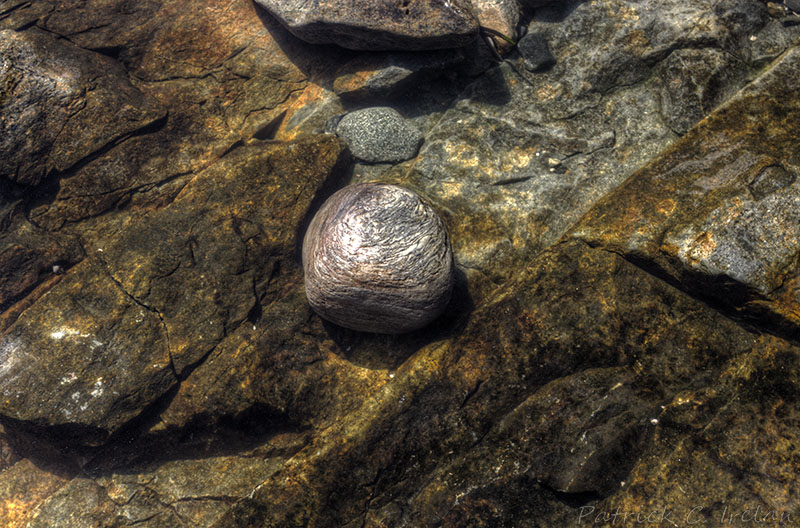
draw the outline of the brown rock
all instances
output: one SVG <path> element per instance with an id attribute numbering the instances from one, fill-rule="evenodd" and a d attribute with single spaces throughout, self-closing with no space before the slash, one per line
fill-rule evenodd
<path id="1" fill-rule="evenodd" d="M 0 235 L 0 298 L 0 311 L 7 309 L 16 301 L 20 299 L 42 281 L 61 274 L 82 259 L 83 251 L 78 241 L 72 237 L 50 233 L 35 227 L 28 222 L 23 215 L 18 213 L 9 218 L 10 224 Z"/>
<path id="2" fill-rule="evenodd" d="M 466 493 L 477 499 L 462 515 L 478 515 L 489 496 L 498 520 L 525 520 L 524 511 L 545 512 L 553 518 L 578 514 L 576 506 L 567 511 L 557 497 L 603 496 L 619 489 L 636 460 L 647 460 L 652 428 L 661 412 L 660 403 L 683 391 L 714 384 L 727 370 L 727 362 L 761 351 L 764 343 L 735 323 L 613 254 L 571 241 L 543 254 L 528 268 L 520 282 L 507 285 L 495 299 L 470 316 L 470 323 L 457 338 L 421 349 L 396 372 L 394 378 L 366 400 L 362 408 L 342 419 L 265 482 L 251 500 L 236 506 L 214 526 L 247 526 L 250 522 L 279 525 L 290 517 L 295 523 L 314 526 L 332 526 L 363 515 L 375 519 L 386 517 L 400 523 L 412 515 L 420 524 L 435 523 L 458 506 Z M 413 497 L 400 511 L 392 511 L 393 497 Z M 796 357 L 796 349 L 777 339 L 775 345 Z M 502 478 L 510 487 L 493 487 L 494 478 Z M 507 502 L 528 492 L 524 504 Z M 286 509 L 266 508 L 266 504 L 286 504 Z"/>
<path id="3" fill-rule="evenodd" d="M 3 31 L 0 35 L 0 111 L 4 118 L 0 123 L 0 151 L 5 153 L 0 162 L 0 175 L 22 184 L 37 185 L 53 170 L 62 172 L 106 146 L 151 124 L 165 115 L 165 111 L 154 99 L 147 97 L 131 85 L 124 70 L 107 57 L 81 49 L 42 32 L 30 31 L 22 33 Z"/>
<path id="4" fill-rule="evenodd" d="M 500 33 L 512 41 L 516 40 L 517 26 L 519 22 L 519 6 L 517 0 L 470 0 L 475 17 L 477 18 L 481 27 L 490 29 Z M 486 36 L 493 41 L 494 45 L 500 53 L 505 53 L 511 50 L 514 45 L 503 38 L 493 35 Z"/>
<path id="5" fill-rule="evenodd" d="M 16 322 L 0 336 L 0 378 L 3 388 L 0 411 L 4 417 L 38 426 L 62 426 L 64 440 L 80 440 L 92 443 L 104 440 L 108 432 L 115 430 L 134 417 L 175 383 L 167 342 L 162 323 L 157 315 L 138 303 L 119 287 L 96 260 L 88 260 L 73 268 L 68 276 L 56 285 L 17 318 Z"/>
<path id="6" fill-rule="evenodd" d="M 67 483 L 69 478 L 56 476 L 44 469 L 38 467 L 29 460 L 23 460 L 0 472 L 0 522 L 3 526 L 10 527 L 24 526 L 25 521 L 29 518 L 37 506 Z"/>
<path id="7" fill-rule="evenodd" d="M 336 72 L 332 90 L 342 98 L 360 101 L 397 96 L 406 93 L 414 95 L 420 83 L 429 82 L 433 78 L 447 74 L 465 61 L 465 52 L 458 50 L 429 51 L 423 54 L 410 52 L 406 53 L 399 52 L 393 53 L 362 55 L 346 63 Z"/>
<path id="8" fill-rule="evenodd" d="M 307 85 L 305 75 L 297 65 L 293 64 L 259 18 L 253 1 L 240 0 L 225 7 L 211 7 L 205 2 L 187 3 L 173 0 L 166 2 L 142 1 L 132 5 L 121 2 L 68 6 L 56 3 L 43 25 L 50 31 L 65 35 L 81 46 L 102 51 L 117 58 L 132 74 L 138 89 L 169 109 L 169 116 L 104 152 L 102 156 L 88 159 L 63 176 L 54 198 L 37 202 L 29 217 L 39 226 L 53 231 L 68 223 L 90 240 L 104 237 L 109 230 L 90 221 L 101 213 L 121 207 L 161 207 L 175 196 L 193 175 L 209 166 L 238 142 L 253 138 L 270 139 L 286 110 Z"/>
<path id="9" fill-rule="evenodd" d="M 260 299 L 282 291 L 284 278 L 297 249 L 296 230 L 326 177 L 339 169 L 342 146 L 330 136 L 266 148 L 240 148 L 195 178 L 171 205 L 117 232 L 111 245 L 95 248 L 90 257 L 20 315 L 16 321 L 0 338 L 0 375 L 4 387 L 0 415 L 39 426 L 62 426 L 78 441 L 96 443 L 128 422 L 177 382 L 176 375 L 185 375 L 198 361 L 247 318 Z"/>
<path id="10" fill-rule="evenodd" d="M 0 477 L 2 525 L 71 528 L 142 526 L 147 528 L 265 526 L 572 526 L 583 513 L 672 511 L 677 525 L 697 505 L 712 526 L 724 513 L 764 504 L 776 512 L 795 512 L 800 501 L 797 479 L 799 353 L 777 321 L 780 307 L 793 314 L 800 279 L 792 275 L 793 193 L 797 185 L 795 92 L 758 83 L 772 78 L 797 79 L 783 63 L 760 70 L 795 42 L 800 27 L 765 21 L 763 1 L 560 2 L 533 12 L 532 31 L 544 34 L 559 61 L 549 70 L 531 75 L 516 55 L 487 71 L 481 41 L 456 52 L 464 62 L 423 76 L 387 67 L 381 78 L 378 55 L 307 44 L 291 36 L 251 1 L 154 0 L 14 1 L 3 4 L 0 26 L 54 34 L 69 57 L 76 45 L 122 66 L 137 89 L 169 110 L 168 116 L 106 145 L 35 188 L 0 182 L 3 237 L 15 258 L 6 260 L 4 291 L 20 291 L 0 317 L 0 336 L 31 339 L 21 362 L 7 340 L 0 351 L 0 405 L 31 419 L 0 418 Z M 363 334 L 324 323 L 305 302 L 297 243 L 313 207 L 342 183 L 340 147 L 331 137 L 275 143 L 313 133 L 375 86 L 412 119 L 429 140 L 419 159 L 391 168 L 354 166 L 351 180 L 382 179 L 423 189 L 448 222 L 459 267 L 453 310 L 434 327 L 401 336 Z M 677 139 L 673 125 L 689 126 L 717 103 L 723 107 L 699 125 L 695 148 L 679 143 L 685 161 L 652 174 L 636 195 L 627 184 L 615 207 L 601 201 L 614 234 L 643 214 L 643 233 L 674 242 L 711 230 L 717 251 L 760 257 L 713 297 L 706 272 L 721 262 L 719 253 L 680 275 L 670 264 L 681 260 L 652 241 L 639 253 L 617 244 L 592 246 L 561 236 L 599 200 Z M 63 275 L 48 272 L 74 241 L 86 249 Z M 765 75 L 730 108 L 723 101 L 750 75 Z M 91 350 L 90 330 L 112 337 L 117 347 Z M 121 395 L 93 393 L 98 376 Z M 10 391 L 24 391 L 27 404 L 11 409 Z M 664 94 L 688 104 L 663 113 Z M 65 409 L 96 428 L 64 423 Z M 106 441 L 102 446 L 65 446 L 65 434 L 84 443 Z M 49 459 L 64 460 L 76 469 L 52 470 Z M 694 257 L 711 247 L 701 236 Z M 76 380 L 53 377 L 66 368 Z M 131 324 L 140 307 L 146 317 Z"/>

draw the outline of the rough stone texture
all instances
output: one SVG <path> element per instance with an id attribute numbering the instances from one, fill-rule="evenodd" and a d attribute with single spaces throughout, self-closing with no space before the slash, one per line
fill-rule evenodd
<path id="1" fill-rule="evenodd" d="M 208 169 L 198 174 L 171 204 L 118 230 L 109 246 L 98 247 L 77 268 L 20 315 L 0 339 L 0 360 L 3 391 L 0 411 L 4 416 L 38 425 L 64 425 L 74 435 L 91 443 L 120 428 L 173 386 L 177 380 L 245 319 L 271 288 L 280 288 L 282 263 L 296 252 L 295 226 L 300 223 L 326 176 L 337 167 L 341 146 L 331 138 L 268 148 L 256 146 L 239 149 Z M 287 179 L 286 174 L 298 174 L 298 180 Z"/>
<path id="2" fill-rule="evenodd" d="M 124 70 L 107 57 L 86 51 L 43 32 L 29 31 L 22 33 L 7 30 L 0 32 L 0 116 L 0 149 L 4 154 L 0 160 L 0 176 L 22 184 L 37 185 L 52 171 L 64 171 L 100 149 L 151 124 L 164 116 L 164 109 L 151 97 L 146 97 L 130 83 Z"/>
<path id="3" fill-rule="evenodd" d="M 800 300 L 798 296 L 800 241 L 800 187 L 797 182 L 800 164 L 795 138 L 800 134 L 800 102 L 795 95 L 793 84 L 800 74 L 800 51 L 796 47 L 647 167 L 639 172 L 592 210 L 573 231 L 574 236 L 625 255 L 681 283 L 693 293 L 710 297 L 744 315 L 781 329 L 796 339 L 800 334 Z"/>
<path id="4" fill-rule="evenodd" d="M 336 134 L 344 140 L 354 157 L 365 162 L 380 163 L 395 163 L 407 160 L 415 157 L 424 139 L 422 132 L 406 120 L 394 108 L 384 107 L 371 107 L 349 113 L 341 118 L 335 128 Z"/>
<path id="5" fill-rule="evenodd" d="M 0 310 L 0 404 L 0 525 L 12 527 L 235 527 L 590 526 L 586 514 L 671 512 L 671 520 L 738 526 L 748 508 L 797 520 L 800 365 L 797 332 L 797 47 L 800 27 L 782 5 L 753 1 L 523 2 L 531 33 L 544 33 L 558 64 L 546 72 L 528 73 L 518 53 L 498 65 L 478 38 L 459 51 L 403 63 L 408 72 L 366 94 L 392 62 L 392 56 L 303 43 L 250 0 L 88 0 L 80 2 L 14 0 L 0 3 L 0 25 L 28 43 L 41 38 L 73 74 L 99 65 L 96 89 L 136 108 L 158 108 L 156 120 L 103 143 L 90 127 L 74 132 L 87 154 L 33 185 L 0 178 Z M 366 334 L 331 325 L 313 313 L 305 299 L 299 243 L 315 209 L 347 183 L 379 178 L 418 189 L 442 212 L 453 239 L 457 280 L 450 306 L 435 326 L 400 336 Z M 337 139 L 318 135 L 328 119 L 366 105 L 395 107 L 427 136 L 419 159 L 394 165 L 347 164 Z M 97 123 L 107 123 L 120 106 L 97 107 Z M 2 105 L 18 105 L 28 94 L 16 92 Z M 24 145 L 18 129 L 4 141 Z"/>
<path id="6" fill-rule="evenodd" d="M 192 175 L 210 165 L 238 142 L 253 139 L 270 139 L 281 122 L 287 106 L 302 96 L 307 83 L 300 69 L 285 57 L 281 44 L 291 51 L 299 45 L 296 41 L 285 42 L 269 38 L 271 27 L 260 22 L 254 4 L 243 1 L 224 7 L 200 2 L 193 4 L 177 2 L 138 2 L 134 5 L 121 1 L 99 4 L 95 2 L 79 7 L 56 3 L 51 6 L 52 12 L 40 23 L 49 31 L 68 36 L 77 45 L 116 57 L 129 71 L 137 87 L 169 108 L 169 117 L 147 131 L 112 147 L 106 155 L 89 158 L 61 177 L 58 188 L 31 204 L 30 220 L 51 231 L 71 223 L 90 240 L 112 230 L 91 226 L 91 220 L 108 211 L 112 212 L 127 205 L 159 207 L 180 191 Z M 16 13 L 30 9 L 22 6 Z M 99 222 L 109 222 L 106 215 Z"/>
<path id="7" fill-rule="evenodd" d="M 659 11 L 646 4 L 614 1 L 585 3 L 536 11 L 528 32 L 544 34 L 558 63 L 545 73 L 527 73 L 520 58 L 511 59 L 472 82 L 426 134 L 425 142 L 410 172 L 396 173 L 394 181 L 410 181 L 428 195 L 440 198 L 442 208 L 454 212 L 449 219 L 457 262 L 494 283 L 508 276 L 513 267 L 493 264 L 507 261 L 505 255 L 540 250 L 557 240 L 598 200 L 677 138 L 669 122 L 662 114 L 661 96 L 665 89 L 661 63 L 682 50 L 713 48 L 734 56 L 747 57 L 756 38 L 769 22 L 762 2 L 735 2 L 723 8 L 713 2 L 662 2 Z M 704 91 L 725 94 L 746 82 L 746 70 L 738 75 L 705 79 L 713 88 Z M 687 125 L 699 115 L 680 117 Z"/>
<path id="8" fill-rule="evenodd" d="M 318 44 L 335 44 L 347 48 L 361 50 L 414 50 L 448 48 L 463 46 L 476 36 L 478 25 L 470 0 L 372 0 L 317 0 L 311 8 L 306 1 L 292 0 L 255 0 L 276 17 L 296 36 L 308 42 Z"/>
<path id="9" fill-rule="evenodd" d="M 742 72 L 745 67 L 742 61 L 725 52 L 711 48 L 696 50 L 677 50 L 659 65 L 659 74 L 662 78 L 661 103 L 661 112 L 666 122 L 676 133 L 683 134 L 695 123 L 712 110 L 721 102 L 727 99 L 741 86 Z"/>
<path id="10" fill-rule="evenodd" d="M 427 525 L 446 519 L 446 526 L 464 526 L 492 514 L 483 527 L 514 523 L 527 527 L 545 518 L 554 525 L 564 519 L 577 520 L 579 503 L 603 506 L 605 496 L 634 503 L 642 490 L 626 482 L 635 463 L 660 464 L 659 476 L 683 467 L 678 457 L 664 459 L 671 446 L 661 444 L 660 437 L 702 442 L 704 425 L 725 420 L 724 404 L 748 393 L 746 377 L 765 375 L 798 364 L 798 349 L 772 337 L 759 337 L 614 254 L 573 242 L 550 250 L 525 269 L 525 279 L 503 288 L 493 300 L 475 313 L 458 337 L 423 348 L 371 400 L 289 461 L 248 500 L 238 504 L 214 526 L 282 525 L 335 526 L 357 521 L 368 524 Z M 711 509 L 723 499 L 732 504 L 745 504 L 754 497 L 739 478 L 727 478 L 725 462 L 707 462 L 703 472 L 717 475 L 713 486 L 698 477 L 681 481 L 687 494 L 672 498 L 671 507 L 691 507 L 700 495 Z M 744 473 L 754 485 L 783 488 L 775 509 L 796 506 L 800 492 L 789 476 L 798 456 L 782 449 L 767 476 L 750 467 Z M 768 408 L 798 390 L 796 374 L 778 394 L 769 390 L 760 404 Z M 696 426 L 687 428 L 669 422 L 666 417 L 683 409 Z M 675 484 L 665 476 L 651 496 L 658 498 Z M 769 430 L 786 422 L 768 415 L 762 428 Z M 741 364 L 763 354 L 776 358 L 759 360 L 759 366 Z M 757 392 L 772 383 L 764 378 Z M 287 504 L 281 509 L 265 507 L 272 504 Z M 775 433 L 765 443 L 775 445 Z"/>
<path id="11" fill-rule="evenodd" d="M 8 468 L 4 468 L 0 475 L 0 521 L 5 527 L 21 526 L 37 504 L 51 495 L 64 486 L 68 479 L 63 476 L 59 477 L 52 473 L 52 468 L 39 468 L 26 458 Z"/>
<path id="12" fill-rule="evenodd" d="M 64 426 L 63 435 L 84 437 L 90 442 L 102 441 L 105 431 L 113 431 L 140 413 L 144 407 L 166 391 L 175 381 L 171 366 L 168 345 L 159 317 L 121 290 L 99 263 L 92 261 L 85 261 L 19 316 L 0 338 L 0 378 L 3 387 L 0 412 L 5 417 L 41 426 Z"/>
<path id="13" fill-rule="evenodd" d="M 3 231 L 0 235 L 0 266 L 5 272 L 0 277 L 0 308 L 4 311 L 33 291 L 43 281 L 57 277 L 83 258 L 82 249 L 78 241 L 72 237 L 65 237 L 36 228 L 27 221 L 21 211 L 15 209 L 6 219 Z"/>
<path id="14" fill-rule="evenodd" d="M 433 207 L 413 191 L 394 185 L 367 183 L 345 187 L 329 198 L 314 216 L 305 235 L 302 254 L 306 295 L 312 308 L 324 318 L 350 329 L 381 333 L 401 333 L 419 329 L 429 324 L 443 312 L 449 302 L 454 280 L 453 260 L 449 237 L 443 220 Z"/>

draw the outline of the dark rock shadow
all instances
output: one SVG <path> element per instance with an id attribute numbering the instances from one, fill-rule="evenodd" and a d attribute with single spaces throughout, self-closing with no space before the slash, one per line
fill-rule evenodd
<path id="1" fill-rule="evenodd" d="M 30 461 L 35 467 L 64 479 L 69 479 L 80 473 L 80 466 L 76 458 L 65 454 L 65 449 L 53 441 L 57 433 L 53 432 L 43 437 L 40 430 L 33 429 L 4 418 L 0 430 L 0 446 L 3 451 L 3 458 L 10 458 L 14 463 L 23 459 Z"/>
<path id="2" fill-rule="evenodd" d="M 215 417 L 199 414 L 189 423 L 178 429 L 168 429 L 155 433 L 145 433 L 132 428 L 115 437 L 113 441 L 91 450 L 84 450 L 81 454 L 86 461 L 82 468 L 84 473 L 94 476 L 108 475 L 114 473 L 136 473 L 145 467 L 181 460 L 193 460 L 214 457 L 239 455 L 263 447 L 276 435 L 289 434 L 304 438 L 309 427 L 291 423 L 284 414 L 264 404 L 255 404 L 239 414 Z"/>
<path id="3" fill-rule="evenodd" d="M 354 169 L 354 165 L 352 157 L 348 150 L 341 155 L 339 160 L 312 200 L 304 216 L 297 226 L 295 233 L 295 262 L 302 268 L 302 249 L 304 237 L 307 230 L 316 213 L 328 198 L 337 191 L 346 186 L 352 179 Z"/>
<path id="4" fill-rule="evenodd" d="M 454 61 L 453 67 L 444 67 L 434 71 L 416 72 L 407 83 L 401 83 L 393 90 L 384 94 L 375 94 L 364 97 L 343 97 L 342 102 L 347 110 L 354 110 L 362 107 L 383 105 L 394 107 L 406 117 L 413 117 L 443 110 L 455 99 L 457 95 L 475 79 L 497 64 L 480 38 L 465 48 L 425 51 L 362 51 L 352 50 L 333 45 L 310 44 L 296 37 L 265 9 L 255 3 L 257 15 L 278 46 L 288 59 L 304 73 L 311 82 L 332 91 L 334 80 L 340 76 L 355 73 L 359 64 L 366 62 L 391 62 L 391 56 L 406 56 L 417 54 L 422 58 L 427 53 L 451 53 L 460 55 L 462 59 Z M 503 80 L 502 90 L 496 89 L 492 91 L 490 103 L 503 104 L 508 101 L 508 90 Z M 420 60 L 420 66 L 424 65 L 426 61 Z"/>
<path id="5" fill-rule="evenodd" d="M 521 14 L 520 23 L 526 25 L 535 20 L 540 22 L 557 23 L 561 22 L 569 16 L 576 8 L 587 1 L 585 0 L 569 0 L 561 2 L 557 1 L 537 8 L 523 8 Z"/>
<path id="6" fill-rule="evenodd" d="M 300 449 L 307 439 L 308 426 L 294 423 L 284 414 L 277 410 L 261 404 L 255 404 L 239 414 L 213 417 L 201 413 L 183 427 L 158 430 L 157 426 L 161 414 L 170 404 L 179 390 L 177 385 L 142 412 L 139 416 L 110 436 L 95 431 L 99 445 L 85 445 L 87 430 L 78 430 L 78 426 L 38 427 L 4 418 L 0 430 L 0 447 L 5 446 L 14 460 L 27 459 L 38 468 L 67 479 L 81 474 L 94 478 L 115 473 L 134 474 L 145 468 L 171 461 L 235 455 L 264 448 L 275 435 L 288 435 L 297 437 L 295 449 Z"/>
<path id="7" fill-rule="evenodd" d="M 507 66 L 503 63 L 487 71 L 480 77 L 467 86 L 458 96 L 458 100 L 467 100 L 494 106 L 501 106 L 505 105 L 511 101 L 511 94 L 509 90 L 505 79 L 505 75 L 502 69 Z"/>
<path id="8" fill-rule="evenodd" d="M 456 267 L 455 269 L 456 281 L 447 307 L 442 315 L 425 328 L 404 334 L 393 335 L 368 333 L 347 329 L 330 322 L 323 320 L 323 327 L 330 337 L 336 344 L 344 358 L 354 364 L 364 368 L 395 370 L 418 350 L 430 344 L 456 335 L 467 323 L 476 306 L 468 290 L 466 275 Z"/>
<path id="9" fill-rule="evenodd" d="M 314 83 L 330 89 L 336 72 L 342 65 L 359 55 L 360 52 L 332 45 L 321 45 L 308 43 L 296 37 L 265 9 L 258 4 L 254 3 L 256 14 L 281 50 L 292 63 L 296 66 Z"/>

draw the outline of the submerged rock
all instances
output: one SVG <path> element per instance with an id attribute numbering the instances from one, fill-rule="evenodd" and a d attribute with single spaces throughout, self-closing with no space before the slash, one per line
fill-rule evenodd
<path id="1" fill-rule="evenodd" d="M 679 134 L 683 134 L 693 125 L 699 121 L 719 104 L 726 100 L 745 83 L 742 74 L 746 69 L 745 64 L 728 53 L 714 49 L 689 50 L 677 50 L 657 67 L 658 75 L 662 78 L 660 99 L 663 115 L 669 126 Z"/>
<path id="2" fill-rule="evenodd" d="M 64 171 L 105 146 L 151 124 L 165 115 L 165 110 L 155 99 L 146 96 L 131 84 L 124 69 L 107 57 L 80 48 L 40 31 L 17 32 L 6 30 L 0 33 L 0 123 L 0 176 L 25 185 L 37 185 L 52 171 Z"/>
<path id="3" fill-rule="evenodd" d="M 413 94 L 418 91 L 420 83 L 433 84 L 434 79 L 448 74 L 466 61 L 466 53 L 462 50 L 437 50 L 424 53 L 406 52 L 362 55 L 348 62 L 337 72 L 333 85 L 334 92 L 344 99 L 362 101 L 393 97 L 407 93 Z"/>
<path id="4" fill-rule="evenodd" d="M 322 0 L 315 2 L 312 9 L 307 2 L 296 0 L 255 0 L 271 13 L 296 36 L 308 42 L 318 44 L 336 44 L 343 47 L 360 50 L 415 50 L 460 47 L 471 41 L 477 35 L 478 25 L 469 0 L 368 0 Z"/>
<path id="5" fill-rule="evenodd" d="M 95 249 L 45 294 L 30 305 L 0 337 L 0 382 L 3 388 L 0 416 L 38 427 L 61 427 L 70 440 L 81 443 L 99 443 L 126 424 L 171 388 L 231 331 L 245 322 L 270 283 L 273 289 L 285 279 L 296 244 L 294 227 L 301 222 L 324 179 L 338 168 L 342 145 L 329 135 L 265 148 L 242 148 L 197 176 L 170 205 L 118 231 L 112 243 Z M 306 173 L 302 179 L 286 178 L 285 174 Z"/>
<path id="6" fill-rule="evenodd" d="M 77 238 L 48 232 L 37 228 L 24 218 L 20 211 L 9 215 L 7 228 L 0 233 L 0 271 L 0 310 L 10 309 L 15 302 L 22 300 L 44 281 L 55 278 L 80 261 L 83 257 L 83 251 Z M 4 326 L 0 321 L 0 329 Z"/>
<path id="7" fill-rule="evenodd" d="M 527 33 L 519 42 L 517 47 L 524 60 L 524 63 L 527 70 L 533 72 L 544 70 L 553 66 L 556 61 L 547 43 L 547 35 L 540 33 Z"/>
<path id="8" fill-rule="evenodd" d="M 489 34 L 485 37 L 492 40 L 493 45 L 499 53 L 503 54 L 511 50 L 514 45 L 506 39 L 515 40 L 519 18 L 519 6 L 517 0 L 470 0 L 475 17 L 477 18 L 482 29 L 488 29 L 502 34 L 505 38 Z"/>
<path id="9" fill-rule="evenodd" d="M 800 102 L 796 95 L 797 72 L 800 68 L 800 49 L 794 48 L 763 74 L 689 132 L 685 137 L 602 201 L 573 231 L 575 237 L 626 254 L 670 277 L 695 294 L 708 297 L 791 337 L 800 336 L 800 302 L 796 289 L 800 276 L 797 260 L 800 244 L 800 187 L 797 182 L 800 166 L 795 139 L 800 133 Z"/>
<path id="10" fill-rule="evenodd" d="M 695 520 L 698 506 L 711 522 L 761 504 L 780 516 L 797 511 L 800 377 L 798 322 L 798 26 L 784 26 L 785 9 L 759 0 L 548 2 L 527 0 L 530 33 L 543 34 L 559 62 L 533 74 L 515 52 L 497 65 L 478 38 L 462 49 L 411 58 L 410 53 L 349 52 L 296 39 L 251 1 L 160 0 L 80 2 L 14 0 L 0 14 L 0 27 L 17 29 L 3 50 L 42 39 L 46 48 L 26 72 L 3 70 L 31 92 L 2 85 L 0 121 L 20 123 L 35 113 L 31 149 L 7 166 L 26 167 L 27 180 L 0 179 L 0 526 L 68 528 L 138 526 L 151 528 L 489 526 L 573 526 L 583 514 L 673 512 L 672 520 Z M 448 309 L 435 325 L 401 336 L 361 333 L 323 322 L 305 300 L 299 239 L 317 209 L 337 188 L 375 178 L 419 189 L 435 203 L 451 231 L 457 280 Z M 391 105 L 425 133 L 419 157 L 393 165 L 353 165 L 339 139 L 318 133 L 329 118 L 354 110 L 353 105 Z M 64 92 L 68 109 L 86 104 L 65 123 L 59 99 L 48 99 L 50 114 L 31 95 L 78 62 L 96 79 Z M 48 151 L 61 169 L 32 153 L 51 140 L 47 123 L 64 124 L 64 147 Z M 121 108 L 134 122 L 107 123 Z"/>
<path id="11" fill-rule="evenodd" d="M 349 148 L 354 157 L 365 162 L 378 163 L 395 163 L 407 160 L 415 157 L 424 139 L 421 131 L 410 123 L 394 109 L 387 107 L 373 107 L 352 112 L 342 117 L 335 128 L 336 134 L 342 138 Z"/>

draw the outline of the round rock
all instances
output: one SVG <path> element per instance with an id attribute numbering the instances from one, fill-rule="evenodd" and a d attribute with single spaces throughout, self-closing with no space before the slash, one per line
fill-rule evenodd
<path id="1" fill-rule="evenodd" d="M 424 139 L 421 131 L 410 123 L 394 109 L 387 107 L 372 107 L 348 113 L 341 119 L 336 127 L 336 134 L 344 140 L 354 157 L 366 162 L 375 163 L 395 163 L 407 160 L 415 157 Z"/>
<path id="2" fill-rule="evenodd" d="M 349 186 L 337 192 L 326 201 L 314 217 L 304 238 L 302 255 L 306 293 L 310 305 L 322 317 L 341 326 L 355 330 L 379 333 L 403 333 L 423 327 L 439 316 L 447 306 L 454 281 L 453 257 L 447 230 L 443 220 L 430 204 L 413 191 L 395 185 L 375 183 L 363 183 Z"/>

